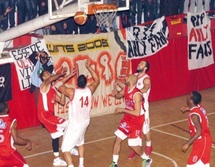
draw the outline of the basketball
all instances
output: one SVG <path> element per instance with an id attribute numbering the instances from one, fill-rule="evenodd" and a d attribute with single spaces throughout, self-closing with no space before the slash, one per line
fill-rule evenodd
<path id="1" fill-rule="evenodd" d="M 82 25 L 86 23 L 88 17 L 86 13 L 81 11 L 80 11 L 76 12 L 76 14 L 74 15 L 74 19 L 75 21 L 78 25 Z"/>

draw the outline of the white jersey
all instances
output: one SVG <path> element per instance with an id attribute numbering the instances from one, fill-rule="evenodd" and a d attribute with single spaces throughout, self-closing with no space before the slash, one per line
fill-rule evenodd
<path id="1" fill-rule="evenodd" d="M 151 88 L 151 84 L 150 87 L 147 91 L 148 92 L 143 93 L 144 103 L 144 107 L 146 111 L 146 115 L 148 115 L 149 109 L 149 102 L 148 101 Z M 144 82 L 143 82 L 145 78 L 150 78 L 149 75 L 146 74 L 144 75 L 140 78 L 139 77 L 136 85 L 137 88 L 141 90 L 144 86 Z M 134 74 L 137 75 L 138 75 L 138 73 Z"/>
<path id="2" fill-rule="evenodd" d="M 90 113 L 91 107 L 92 95 L 91 90 L 87 87 L 82 89 L 80 88 L 76 88 L 74 93 L 74 97 L 72 101 L 69 104 L 69 109 L 68 116 L 70 121 L 79 123 L 84 122 L 90 119 Z"/>

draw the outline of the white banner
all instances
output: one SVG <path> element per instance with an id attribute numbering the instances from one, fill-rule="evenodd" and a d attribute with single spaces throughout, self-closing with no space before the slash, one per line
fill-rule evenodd
<path id="1" fill-rule="evenodd" d="M 44 40 L 41 40 L 37 42 L 22 48 L 11 50 L 9 53 L 12 58 L 13 58 L 15 65 L 20 87 L 21 90 L 25 90 L 29 88 L 30 88 L 31 82 L 31 75 L 34 70 L 34 66 L 32 62 L 30 61 L 28 57 L 35 51 L 39 52 L 44 51 L 48 52 Z"/>
<path id="2" fill-rule="evenodd" d="M 211 34 L 210 27 L 211 29 L 211 24 L 210 20 L 207 15 L 206 12 L 202 12 L 198 13 L 188 13 L 187 17 L 188 41 L 188 69 L 191 70 L 206 67 L 214 63 L 212 43 Z"/>
<path id="3" fill-rule="evenodd" d="M 62 66 L 71 69 L 77 65 L 78 69 L 78 75 L 83 74 L 87 76 L 89 84 L 92 80 L 92 78 L 85 66 L 86 59 L 90 59 L 93 63 L 93 67 L 99 75 L 100 80 L 100 84 L 93 96 L 91 115 L 96 116 L 114 112 L 116 106 L 124 106 L 124 99 L 117 100 L 111 95 L 113 84 L 117 78 L 123 80 L 124 80 L 131 71 L 131 62 L 126 59 L 126 53 L 121 48 L 123 47 L 124 39 L 121 31 L 116 32 L 96 34 L 78 35 L 56 35 L 44 36 L 45 41 L 53 63 L 55 67 L 55 72 L 61 69 Z M 77 76 L 74 76 L 67 84 L 68 87 L 76 87 Z M 67 113 L 67 104 L 63 109 L 59 108 L 57 110 L 60 115 Z"/>
<path id="4" fill-rule="evenodd" d="M 167 38 L 168 34 L 168 29 L 167 25 L 166 28 L 163 23 L 165 18 L 164 19 L 164 16 L 160 18 L 155 20 L 150 26 L 136 26 L 130 27 L 126 29 L 127 39 L 127 49 L 126 47 L 127 52 L 127 56 L 129 59 L 133 59 L 142 58 L 153 55 L 154 54 L 163 48 L 167 46 L 168 42 Z"/>

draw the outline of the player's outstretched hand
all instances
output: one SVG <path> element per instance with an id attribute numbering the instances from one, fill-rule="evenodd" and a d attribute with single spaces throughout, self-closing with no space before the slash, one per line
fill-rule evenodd
<path id="1" fill-rule="evenodd" d="M 186 142 L 182 147 L 182 151 L 185 152 L 186 152 L 189 147 L 189 146 Z"/>
<path id="2" fill-rule="evenodd" d="M 32 144 L 30 140 L 28 140 L 28 143 L 26 145 L 26 149 L 30 151 L 31 149 L 32 151 Z"/>
<path id="3" fill-rule="evenodd" d="M 71 77 L 76 75 L 77 73 L 77 66 L 75 66 L 71 71 L 70 75 Z"/>
<path id="4" fill-rule="evenodd" d="M 123 112 L 123 109 L 121 108 L 116 108 L 115 110 L 115 114 L 118 114 Z"/>
<path id="5" fill-rule="evenodd" d="M 181 108 L 181 111 L 182 113 L 189 112 L 190 108 L 191 107 L 185 106 Z"/>
<path id="6" fill-rule="evenodd" d="M 86 63 L 85 64 L 85 65 L 88 69 L 91 65 L 91 63 L 90 59 L 87 59 Z"/>

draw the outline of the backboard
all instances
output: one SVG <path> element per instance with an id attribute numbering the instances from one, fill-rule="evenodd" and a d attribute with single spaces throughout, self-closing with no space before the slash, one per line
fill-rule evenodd
<path id="1" fill-rule="evenodd" d="M 77 11 L 83 11 L 87 14 L 89 14 L 88 11 L 88 4 L 112 4 L 117 6 L 118 7 L 117 11 L 120 11 L 129 10 L 129 0 L 48 0 L 48 7 L 49 17 L 50 19 L 54 19 L 70 17 L 74 16 Z"/>

